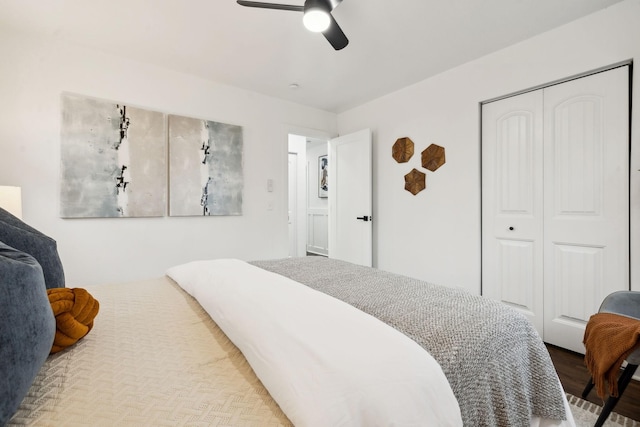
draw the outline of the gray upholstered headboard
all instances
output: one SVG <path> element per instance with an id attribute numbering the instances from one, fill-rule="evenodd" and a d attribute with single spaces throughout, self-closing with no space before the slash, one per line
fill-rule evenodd
<path id="1" fill-rule="evenodd" d="M 44 274 L 46 288 L 65 287 L 65 280 L 63 268 L 57 249 L 57 244 L 55 240 L 28 225 L 2 208 L 0 208 L 0 242 L 33 256 L 41 266 Z"/>
<path id="2" fill-rule="evenodd" d="M 0 379 L 0 426 L 5 425 L 17 409 L 50 352 L 56 329 L 56 322 L 48 298 L 42 268 L 34 257 L 0 242 L 0 361 Z"/>
<path id="3" fill-rule="evenodd" d="M 56 241 L 25 223 L 5 210 L 0 208 L 0 358 L 0 379 L 0 426 L 6 424 L 18 407 L 50 352 L 55 333 L 56 323 L 47 294 L 47 288 L 65 287 L 64 271 L 57 249 Z"/>

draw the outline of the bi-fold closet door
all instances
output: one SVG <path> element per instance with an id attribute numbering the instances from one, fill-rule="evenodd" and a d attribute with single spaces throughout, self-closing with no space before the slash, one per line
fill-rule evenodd
<path id="1" fill-rule="evenodd" d="M 485 104 L 482 108 L 482 294 L 512 306 L 528 317 L 546 342 L 578 352 L 584 353 L 582 341 L 585 325 L 591 314 L 596 312 L 603 298 L 613 291 L 629 289 L 629 66 L 617 68 Z"/>

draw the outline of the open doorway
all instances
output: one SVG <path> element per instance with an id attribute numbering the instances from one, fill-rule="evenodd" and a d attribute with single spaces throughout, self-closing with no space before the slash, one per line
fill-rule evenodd
<path id="1" fill-rule="evenodd" d="M 289 257 L 299 257 L 309 255 L 328 256 L 328 201 L 326 184 L 323 188 L 323 177 L 327 179 L 327 155 L 328 151 L 327 140 L 292 134 L 289 134 L 288 147 L 288 158 L 289 170 L 288 185 L 289 193 L 288 202 L 289 232 Z"/>

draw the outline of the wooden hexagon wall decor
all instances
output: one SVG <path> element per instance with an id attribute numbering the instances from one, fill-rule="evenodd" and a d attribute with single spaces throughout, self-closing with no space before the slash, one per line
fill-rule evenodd
<path id="1" fill-rule="evenodd" d="M 440 167 L 445 164 L 445 148 L 435 144 L 432 144 L 424 150 L 421 154 L 422 164 L 423 167 L 433 172 L 437 170 Z"/>
<path id="2" fill-rule="evenodd" d="M 415 195 L 426 188 L 426 173 L 421 172 L 414 168 L 411 172 L 405 175 L 405 189 Z"/>
<path id="3" fill-rule="evenodd" d="M 408 137 L 404 137 L 396 140 L 392 148 L 392 157 L 399 163 L 404 163 L 408 161 L 412 157 L 414 153 L 414 144 L 412 140 Z"/>

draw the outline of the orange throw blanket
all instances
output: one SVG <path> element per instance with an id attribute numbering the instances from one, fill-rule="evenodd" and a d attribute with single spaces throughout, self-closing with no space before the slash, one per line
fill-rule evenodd
<path id="1" fill-rule="evenodd" d="M 52 348 L 50 354 L 56 353 L 74 344 L 86 335 L 93 328 L 93 321 L 99 310 L 99 303 L 85 289 L 79 288 L 53 288 L 47 290 L 48 296 L 56 321 L 56 332 Z"/>
<path id="2" fill-rule="evenodd" d="M 605 398 L 606 382 L 608 382 L 610 396 L 618 397 L 618 375 L 621 365 L 629 354 L 640 346 L 640 320 L 611 313 L 599 313 L 592 316 L 587 324 L 583 341 L 586 349 L 585 358 L 585 363 L 592 376 L 599 397 Z"/>

